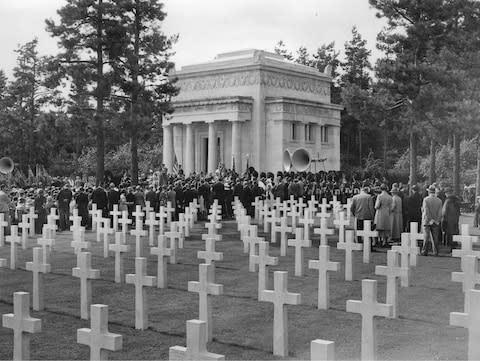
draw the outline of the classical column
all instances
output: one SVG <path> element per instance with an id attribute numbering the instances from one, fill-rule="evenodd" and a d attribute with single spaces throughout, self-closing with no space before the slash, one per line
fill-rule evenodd
<path id="1" fill-rule="evenodd" d="M 172 130 L 172 126 L 170 125 L 164 125 L 163 128 L 163 162 L 167 168 L 168 172 L 172 172 L 173 162 L 173 145 Z"/>
<path id="2" fill-rule="evenodd" d="M 184 167 L 183 150 L 183 124 L 175 124 L 173 128 L 174 148 L 174 153 L 177 159 L 178 164 L 182 166 L 183 169 Z"/>
<path id="3" fill-rule="evenodd" d="M 241 174 L 242 170 L 241 141 L 241 122 L 237 121 L 233 121 L 232 124 L 232 168 L 233 166 L 233 158 L 235 162 L 235 169 L 237 173 Z"/>
<path id="4" fill-rule="evenodd" d="M 191 173 L 195 171 L 195 164 L 194 151 L 195 147 L 193 131 L 193 127 L 191 123 L 186 125 L 186 144 L 185 167 L 184 171 L 186 176 L 190 175 Z"/>
<path id="5" fill-rule="evenodd" d="M 211 123 L 208 123 L 209 128 L 208 129 L 208 170 L 207 168 L 208 173 L 214 173 L 218 165 L 217 162 L 217 139 L 215 127 L 213 122 L 209 122 Z"/>

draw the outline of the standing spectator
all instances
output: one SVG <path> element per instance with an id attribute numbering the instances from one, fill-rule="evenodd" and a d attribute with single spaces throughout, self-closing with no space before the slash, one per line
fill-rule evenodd
<path id="1" fill-rule="evenodd" d="M 407 221 L 406 227 L 407 231 L 410 231 L 410 222 L 414 222 L 418 223 L 418 229 L 421 229 L 422 212 L 421 207 L 422 209 L 423 198 L 420 193 L 417 185 L 412 185 L 412 194 L 406 200 L 405 209 L 406 207 L 406 223 Z"/>
<path id="2" fill-rule="evenodd" d="M 475 207 L 474 222 L 474 227 L 476 227 L 478 228 L 480 224 L 480 196 L 477 196 L 476 199 L 477 202 Z"/>
<path id="3" fill-rule="evenodd" d="M 421 254 L 427 257 L 430 243 L 432 244 L 432 251 L 434 255 L 438 255 L 438 250 L 440 238 L 440 226 L 442 215 L 442 200 L 436 196 L 436 190 L 434 186 L 430 186 L 428 189 L 428 196 L 423 200 L 422 209 L 422 221 L 424 228 L 424 241 Z"/>
<path id="4" fill-rule="evenodd" d="M 135 209 L 137 205 L 141 206 L 142 211 L 145 206 L 145 196 L 143 191 L 140 186 L 137 185 L 136 188 L 134 195 Z"/>
<path id="5" fill-rule="evenodd" d="M 81 188 L 80 186 L 78 193 L 77 193 L 75 198 L 78 209 L 78 213 L 81 218 L 82 218 L 81 222 L 81 226 L 86 227 L 88 226 L 88 215 L 89 217 L 88 211 L 89 199 L 88 194 L 87 194 L 82 186 Z"/>
<path id="6" fill-rule="evenodd" d="M 108 201 L 108 209 L 109 211 L 113 211 L 113 206 L 119 204 L 120 197 L 120 193 L 118 189 L 116 187 L 114 183 L 110 183 L 109 189 L 107 193 Z M 113 219 L 113 218 L 114 217 L 110 218 Z"/>
<path id="7" fill-rule="evenodd" d="M 35 198 L 34 202 L 34 206 L 35 212 L 38 217 L 35 220 L 35 233 L 38 234 L 42 234 L 43 225 L 46 223 L 47 219 L 47 215 L 45 207 L 46 203 L 46 199 L 44 195 L 44 191 L 43 189 L 39 189 Z"/>
<path id="8" fill-rule="evenodd" d="M 153 208 L 154 212 L 158 212 L 159 209 L 158 204 L 158 198 L 157 194 L 154 190 L 153 186 L 149 185 L 151 186 L 148 186 L 148 190 L 145 196 L 146 202 L 147 200 L 152 208 Z"/>
<path id="9" fill-rule="evenodd" d="M 392 222 L 391 233 L 392 231 L 391 237 L 393 242 L 399 242 L 401 237 L 401 233 L 403 232 L 403 219 L 402 204 L 402 200 L 399 194 L 399 187 L 392 187 L 391 191 L 392 195 L 392 201 L 391 216 Z"/>
<path id="10" fill-rule="evenodd" d="M 382 247 L 386 247 L 391 235 L 391 222 L 390 215 L 392 207 L 392 197 L 387 193 L 387 189 L 388 189 L 386 184 L 381 184 L 380 189 L 381 193 L 377 196 L 375 204 L 376 213 L 375 218 L 376 229 L 378 232 L 380 244 Z"/>
<path id="11" fill-rule="evenodd" d="M 454 247 L 453 240 L 453 235 L 459 235 L 459 228 L 460 206 L 461 202 L 453 193 L 451 188 L 447 187 L 445 190 L 446 199 L 442 209 L 442 230 L 445 234 L 445 237 L 447 245 L 450 249 L 450 253 Z"/>
<path id="12" fill-rule="evenodd" d="M 107 194 L 104 189 L 100 186 L 99 186 L 93 191 L 92 198 L 92 203 L 96 204 L 97 208 L 97 210 L 101 210 L 102 212 L 102 217 L 107 217 L 108 215 L 108 199 Z"/>
<path id="13" fill-rule="evenodd" d="M 68 182 L 59 193 L 57 197 L 58 208 L 59 212 L 59 230 L 62 231 L 69 230 L 70 222 L 69 218 L 70 216 L 70 202 L 72 201 L 73 195 L 70 189 L 70 185 Z"/>
<path id="14" fill-rule="evenodd" d="M 370 194 L 368 194 L 370 188 L 363 186 L 359 194 L 355 195 L 352 199 L 352 203 L 350 209 L 351 213 L 356 219 L 356 226 L 357 230 L 364 230 L 364 221 L 369 220 L 373 221 L 375 213 L 373 200 Z M 361 237 L 358 237 L 358 242 L 361 243 L 362 241 Z"/>

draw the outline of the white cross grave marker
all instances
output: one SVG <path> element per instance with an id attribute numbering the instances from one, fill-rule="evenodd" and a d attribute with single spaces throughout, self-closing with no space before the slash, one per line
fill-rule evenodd
<path id="1" fill-rule="evenodd" d="M 480 274 L 478 271 L 478 259 L 476 256 L 466 255 L 463 261 L 463 272 L 452 272 L 452 282 L 462 282 L 462 287 L 464 294 L 464 313 L 468 313 L 470 308 L 470 290 L 475 289 L 475 285 L 480 284 Z"/>
<path id="2" fill-rule="evenodd" d="M 311 247 L 311 240 L 307 239 L 308 238 L 303 237 L 303 231 L 301 228 L 297 228 L 295 234 L 295 239 L 288 239 L 288 246 L 292 246 L 295 247 L 295 276 L 300 277 L 298 276 L 303 276 L 304 264 L 304 256 L 303 247 Z"/>
<path id="3" fill-rule="evenodd" d="M 320 339 L 317 339 L 310 342 L 310 361 L 330 361 L 335 360 L 335 343 L 332 341 L 328 341 Z"/>
<path id="4" fill-rule="evenodd" d="M 339 212 L 338 215 L 338 219 L 334 220 L 333 222 L 337 229 L 338 227 L 339 231 L 339 241 L 337 242 L 341 243 L 345 242 L 345 226 L 349 226 L 349 222 L 345 219 L 345 215 L 344 212 Z"/>
<path id="5" fill-rule="evenodd" d="M 143 230 L 143 226 L 139 223 L 136 223 L 136 224 L 135 228 L 130 231 L 130 235 L 135 236 L 135 242 L 136 246 L 135 247 L 136 253 L 136 257 L 141 257 L 143 254 L 143 242 L 142 237 L 144 237 L 147 235 L 147 231 Z"/>
<path id="6" fill-rule="evenodd" d="M 107 351 L 118 351 L 122 349 L 122 335 L 112 333 L 108 331 L 108 305 L 96 304 L 91 306 L 91 328 L 82 328 L 77 330 L 77 343 L 89 346 L 90 348 L 90 360 L 108 360 L 108 355 Z"/>
<path id="7" fill-rule="evenodd" d="M 16 269 L 17 255 L 17 246 L 22 243 L 21 242 L 21 237 L 18 236 L 18 227 L 16 226 L 11 226 L 11 235 L 10 235 L 6 237 L 6 241 L 10 243 L 10 251 L 11 249 L 10 255 L 11 259 L 10 260 L 10 269 L 14 270 Z"/>
<path id="8" fill-rule="evenodd" d="M 127 234 L 128 230 L 128 225 L 132 224 L 132 220 L 130 218 L 129 220 L 128 211 L 127 212 L 126 210 L 122 212 L 122 216 L 118 221 L 119 224 L 121 224 L 121 232 L 125 235 Z"/>
<path id="9" fill-rule="evenodd" d="M 126 274 L 126 284 L 134 284 L 135 288 L 135 328 L 137 329 L 144 330 L 148 328 L 148 305 L 147 294 L 145 286 L 153 286 L 156 282 L 156 277 L 152 276 L 147 276 L 147 258 L 137 257 L 135 259 L 135 274 Z"/>
<path id="10" fill-rule="evenodd" d="M 361 354 L 361 360 L 376 360 L 376 333 L 374 316 L 391 317 L 393 310 L 393 306 L 388 304 L 382 304 L 377 301 L 377 280 L 364 279 L 362 282 L 362 301 L 348 300 L 346 304 L 346 311 L 349 312 L 361 314 L 362 318 Z"/>
<path id="11" fill-rule="evenodd" d="M 35 234 L 35 220 L 38 219 L 38 215 L 35 212 L 35 211 L 34 207 L 30 207 L 28 215 L 29 222 L 30 224 L 30 228 L 29 233 L 30 231 L 30 237 L 33 237 Z M 0 242 L 1 243 L 1 240 Z M 1 247 L 1 244 L 0 245 Z"/>
<path id="12" fill-rule="evenodd" d="M 72 269 L 72 276 L 80 279 L 80 298 L 81 318 L 86 320 L 90 317 L 88 313 L 92 298 L 92 294 L 91 279 L 99 279 L 100 275 L 100 271 L 97 269 L 91 269 L 91 252 L 80 252 L 80 262 L 76 267 Z"/>
<path id="13" fill-rule="evenodd" d="M 4 219 L 5 215 L 4 213 L 0 213 L 0 247 L 3 247 L 5 243 L 5 227 L 6 229 L 9 225 L 9 223 Z"/>
<path id="14" fill-rule="evenodd" d="M 145 222 L 145 223 L 148 227 L 149 231 L 148 230 L 149 240 L 149 245 L 150 247 L 154 246 L 155 232 L 155 226 L 158 225 L 158 221 L 156 219 L 156 214 L 153 212 L 149 212 L 149 216 Z"/>
<path id="15" fill-rule="evenodd" d="M 345 250 L 345 281 L 353 281 L 353 258 L 352 251 L 360 251 L 364 248 L 362 244 L 354 243 L 354 231 L 350 230 L 346 232 L 346 242 L 340 243 L 342 242 L 337 242 L 337 249 L 341 249 Z"/>
<path id="16" fill-rule="evenodd" d="M 159 212 L 155 215 L 158 219 L 159 231 L 159 235 L 164 235 L 165 231 L 165 222 L 167 218 L 167 213 L 164 206 L 160 206 Z"/>
<path id="17" fill-rule="evenodd" d="M 21 238 L 22 250 L 26 250 L 28 246 L 28 237 L 30 226 L 28 219 L 28 215 L 23 213 L 22 218 L 22 222 L 18 224 L 18 227 L 20 227 L 22 231 L 21 232 Z"/>
<path id="18" fill-rule="evenodd" d="M 392 246 L 392 250 L 396 251 L 400 254 L 401 258 L 401 267 L 404 269 L 409 269 L 413 262 L 416 264 L 416 260 L 411 260 L 417 257 L 419 253 L 419 247 L 416 246 L 414 247 L 411 246 L 410 237 L 408 233 L 401 233 L 401 246 Z M 401 276 L 400 278 L 402 287 L 409 287 L 409 277 L 405 277 Z"/>
<path id="19" fill-rule="evenodd" d="M 172 206 L 171 202 L 169 201 L 167 201 L 167 206 L 165 207 L 165 211 L 167 214 L 167 225 L 169 228 L 172 221 L 172 217 L 175 210 Z"/>
<path id="20" fill-rule="evenodd" d="M 288 356 L 288 315 L 286 305 L 297 305 L 301 304 L 301 295 L 298 293 L 292 293 L 288 292 L 288 272 L 276 271 L 274 274 L 274 290 L 264 290 L 262 293 L 261 301 L 274 303 L 273 340 L 273 355 L 285 357 Z"/>
<path id="21" fill-rule="evenodd" d="M 330 247 L 326 245 L 319 245 L 319 260 L 309 260 L 308 267 L 311 269 L 317 269 L 319 274 L 318 289 L 318 309 L 329 309 L 329 271 L 338 272 L 340 269 L 340 262 L 331 262 L 329 258 L 330 256 Z"/>
<path id="22" fill-rule="evenodd" d="M 30 295 L 26 292 L 14 292 L 14 314 L 4 314 L 2 317 L 2 324 L 4 328 L 12 329 L 14 333 L 13 350 L 13 360 L 30 360 L 30 342 L 31 334 L 41 332 L 41 320 L 36 318 L 32 318 L 29 311 L 30 303 Z"/>
<path id="23" fill-rule="evenodd" d="M 327 223 L 327 219 L 325 218 L 320 218 L 320 228 L 314 228 L 314 234 L 319 234 L 320 236 L 320 245 L 324 246 L 328 246 L 328 242 L 327 235 L 333 235 L 334 233 L 334 229 L 328 228 Z"/>
<path id="24" fill-rule="evenodd" d="M 41 250 L 38 246 L 33 249 L 33 262 L 26 262 L 26 270 L 33 272 L 33 310 L 39 311 L 44 309 L 44 283 L 43 274 L 51 272 L 51 266 L 42 262 Z"/>
<path id="25" fill-rule="evenodd" d="M 409 278 L 409 269 L 400 267 L 399 257 L 399 253 L 394 250 L 388 250 L 387 253 L 387 266 L 376 266 L 375 270 L 375 274 L 378 275 L 386 276 L 387 280 L 386 295 L 386 303 L 392 305 L 392 311 L 391 318 L 397 318 L 398 298 L 398 284 L 397 279 L 402 277 L 403 278 Z"/>
<path id="26" fill-rule="evenodd" d="M 378 232 L 373 230 L 372 229 L 372 221 L 370 220 L 364 220 L 363 223 L 363 230 L 357 230 L 357 236 L 362 237 L 363 241 L 363 263 L 370 263 L 371 255 L 371 250 L 372 240 L 374 237 L 378 237 Z"/>
<path id="27" fill-rule="evenodd" d="M 95 232 L 97 228 L 97 217 L 98 213 L 97 206 L 95 203 L 92 203 L 92 208 L 89 212 L 90 216 L 91 214 L 92 222 L 92 231 L 94 231 Z"/>
<path id="28" fill-rule="evenodd" d="M 121 214 L 123 213 L 119 211 L 118 204 L 114 204 L 113 206 L 113 210 L 108 213 L 112 216 L 112 227 L 114 232 L 117 232 L 118 230 L 118 224 L 119 216 L 123 215 Z"/>
<path id="29" fill-rule="evenodd" d="M 124 269 L 123 254 L 130 251 L 130 246 L 126 244 L 125 234 L 121 232 L 115 232 L 115 244 L 109 244 L 109 251 L 115 252 L 115 283 L 122 283 L 124 276 Z"/>
<path id="30" fill-rule="evenodd" d="M 157 247 L 151 247 L 151 254 L 157 256 L 157 288 L 167 288 L 167 258 L 174 256 L 175 250 L 167 247 L 167 237 L 164 235 L 158 235 Z"/>
<path id="31" fill-rule="evenodd" d="M 258 299 L 261 301 L 262 290 L 263 291 L 269 288 L 269 281 L 268 266 L 274 266 L 278 265 L 278 257 L 269 256 L 269 246 L 268 242 L 262 241 L 259 244 L 259 255 L 253 255 L 251 256 L 253 264 L 258 264 L 259 268 L 258 289 Z"/>
<path id="32" fill-rule="evenodd" d="M 42 237 L 37 239 L 37 245 L 41 246 L 43 251 L 43 263 L 50 263 L 50 254 L 52 249 L 55 244 L 55 239 L 50 237 L 49 238 L 49 233 L 47 225 L 44 225 L 42 231 Z"/>
<path id="33" fill-rule="evenodd" d="M 223 285 L 219 284 L 215 284 L 213 278 L 212 280 L 213 273 L 210 269 L 214 266 L 210 264 L 199 264 L 199 281 L 188 281 L 188 292 L 195 292 L 199 294 L 199 319 L 206 322 L 207 331 L 206 332 L 208 342 L 212 340 L 213 329 L 212 320 L 212 314 L 211 295 L 219 295 L 223 293 Z"/>
<path id="34" fill-rule="evenodd" d="M 207 324 L 205 321 L 195 320 L 188 320 L 187 324 L 186 347 L 174 346 L 169 348 L 169 360 L 225 360 L 225 356 L 218 354 L 208 352 L 206 347 L 207 341 Z"/>
<path id="35" fill-rule="evenodd" d="M 287 237 L 287 233 L 291 233 L 292 232 L 292 228 L 288 226 L 286 216 L 283 216 L 280 221 L 280 225 L 277 229 L 277 232 L 281 233 L 280 234 L 280 256 L 284 257 L 287 253 L 287 241 L 288 243 Z"/>

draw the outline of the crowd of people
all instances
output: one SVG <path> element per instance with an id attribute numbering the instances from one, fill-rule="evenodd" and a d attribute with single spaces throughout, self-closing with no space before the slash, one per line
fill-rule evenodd
<path id="1" fill-rule="evenodd" d="M 253 204 L 256 197 L 273 201 L 278 198 L 283 202 L 291 197 L 309 199 L 313 196 L 318 202 L 325 198 L 330 201 L 335 197 L 343 204 L 353 197 L 351 211 L 357 220 L 357 229 L 363 229 L 363 220 L 371 220 L 379 235 L 379 247 L 400 241 L 401 233 L 409 230 L 410 221 L 423 225 L 426 240 L 425 245 L 432 244 L 432 253 L 438 253 L 438 247 L 443 241 L 451 250 L 454 246 L 452 236 L 459 233 L 460 198 L 454 195 L 451 188 L 435 184 L 421 189 L 416 185 L 410 188 L 402 183 L 389 183 L 387 179 L 369 178 L 360 180 L 336 171 L 312 173 L 298 172 L 259 173 L 250 167 L 245 174 L 239 175 L 234 171 L 221 168 L 213 175 L 196 174 L 186 177 L 182 174 L 168 174 L 164 166 L 162 170 L 140 178 L 139 185 L 131 185 L 128 178 L 96 186 L 79 178 L 58 180 L 55 184 L 47 186 L 39 185 L 25 189 L 13 187 L 7 190 L 4 184 L 0 197 L 0 213 L 4 213 L 7 220 L 13 224 L 20 222 L 23 215 L 33 206 L 37 215 L 35 230 L 41 232 L 51 208 L 58 208 L 59 218 L 59 231 L 69 230 L 69 218 L 73 208 L 77 208 L 84 227 L 90 228 L 89 211 L 93 202 L 101 210 L 104 217 L 108 217 L 114 205 L 118 205 L 119 211 L 127 211 L 131 216 L 137 206 L 145 207 L 146 201 L 157 213 L 161 206 L 167 206 L 167 201 L 175 208 L 175 216 L 183 212 L 185 207 L 196 198 L 200 202 L 199 217 L 205 219 L 211 203 L 216 198 L 222 207 L 222 216 L 227 219 L 232 217 L 232 200 L 238 196 L 250 216 L 254 214 Z M 480 218 L 480 207 L 478 205 L 475 220 L 477 226 Z M 423 252 L 427 253 L 428 249 L 424 247 Z"/>

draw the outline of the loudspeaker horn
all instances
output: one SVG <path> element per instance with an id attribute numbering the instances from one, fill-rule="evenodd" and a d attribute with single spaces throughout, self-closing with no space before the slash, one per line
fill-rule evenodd
<path id="1" fill-rule="evenodd" d="M 310 167 L 311 159 L 309 153 L 306 149 L 302 148 L 300 148 L 295 151 L 291 157 L 291 161 L 292 165 L 297 171 L 302 172 L 306 170 Z"/>
<path id="2" fill-rule="evenodd" d="M 284 171 L 289 172 L 292 166 L 292 157 L 290 151 L 287 149 L 286 149 L 283 154 L 283 165 Z"/>
<path id="3" fill-rule="evenodd" d="M 4 157 L 0 159 L 0 173 L 4 174 L 8 174 L 12 172 L 14 168 L 14 163 L 12 159 L 8 157 Z"/>

